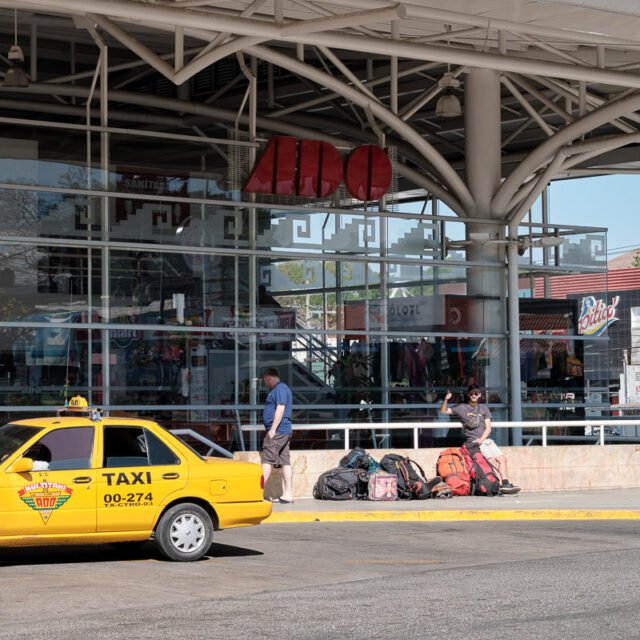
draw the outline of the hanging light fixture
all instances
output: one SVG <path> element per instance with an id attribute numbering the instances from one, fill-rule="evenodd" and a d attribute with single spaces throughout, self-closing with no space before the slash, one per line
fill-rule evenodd
<path id="1" fill-rule="evenodd" d="M 438 84 L 444 91 L 437 103 L 435 112 L 437 116 L 448 117 L 458 117 L 462 115 L 462 108 L 459 100 L 452 90 L 460 87 L 460 81 L 450 71 L 446 71 Z"/>
<path id="2" fill-rule="evenodd" d="M 5 87 L 25 87 L 29 86 L 29 80 L 22 66 L 24 62 L 24 56 L 21 48 L 17 42 L 17 9 L 14 9 L 14 43 L 11 47 L 7 57 L 11 65 L 5 74 L 3 85 Z"/>

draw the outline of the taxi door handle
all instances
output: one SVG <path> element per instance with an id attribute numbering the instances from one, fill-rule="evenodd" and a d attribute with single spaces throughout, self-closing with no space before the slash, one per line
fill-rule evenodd
<path id="1" fill-rule="evenodd" d="M 87 483 L 91 482 L 92 477 L 88 476 L 80 476 L 82 477 L 77 477 L 73 479 L 74 484 L 75 483 Z"/>
<path id="2" fill-rule="evenodd" d="M 163 480 L 164 479 L 175 479 L 179 478 L 179 474 L 177 473 L 166 473 L 162 475 Z"/>

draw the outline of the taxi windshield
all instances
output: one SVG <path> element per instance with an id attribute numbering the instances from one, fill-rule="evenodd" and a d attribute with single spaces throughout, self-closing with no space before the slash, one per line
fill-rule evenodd
<path id="1" fill-rule="evenodd" d="M 9 423 L 0 427 L 0 463 L 4 460 L 18 449 L 29 440 L 37 433 L 43 429 L 41 427 L 29 426 Z"/>

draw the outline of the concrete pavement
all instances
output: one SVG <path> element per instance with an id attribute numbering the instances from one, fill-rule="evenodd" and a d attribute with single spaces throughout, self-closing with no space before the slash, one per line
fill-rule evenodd
<path id="1" fill-rule="evenodd" d="M 493 497 L 467 496 L 456 496 L 448 500 L 432 499 L 424 501 L 412 501 L 374 502 L 361 500 L 347 501 L 325 501 L 299 497 L 292 505 L 274 504 L 272 514 L 264 523 L 404 521 L 408 522 L 427 521 L 516 520 L 640 520 L 640 487 L 619 489 L 571 491 L 522 492 L 516 495 Z"/>

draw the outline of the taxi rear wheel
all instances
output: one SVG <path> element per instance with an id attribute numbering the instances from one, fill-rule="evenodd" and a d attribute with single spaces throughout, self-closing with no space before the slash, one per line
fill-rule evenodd
<path id="1" fill-rule="evenodd" d="M 191 561 L 202 557 L 208 550 L 211 544 L 213 536 L 213 525 L 210 517 L 204 509 L 195 504 L 189 503 L 183 503 L 170 508 L 162 517 L 156 529 L 156 540 L 162 553 L 169 559 L 177 561 Z"/>

